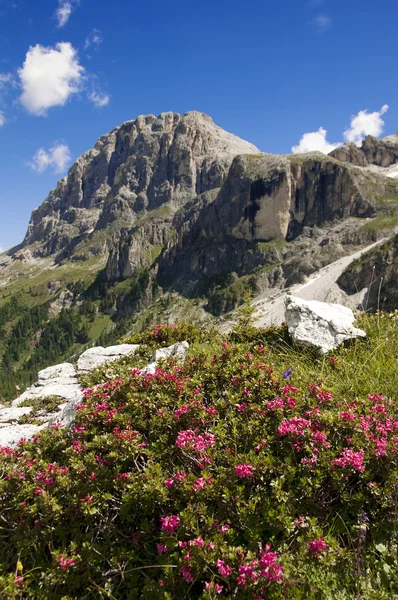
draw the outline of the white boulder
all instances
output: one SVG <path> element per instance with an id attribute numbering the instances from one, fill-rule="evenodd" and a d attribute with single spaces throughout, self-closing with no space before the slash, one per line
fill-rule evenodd
<path id="1" fill-rule="evenodd" d="M 32 407 L 12 407 L 8 408 L 4 408 L 0 409 L 0 423 L 6 423 L 16 421 L 23 416 L 28 414 L 32 411 Z"/>
<path id="2" fill-rule="evenodd" d="M 8 425 L 0 428 L 0 446 L 14 446 L 17 442 L 23 438 L 28 439 L 32 438 L 35 434 L 46 427 L 47 427 L 47 424 L 43 425 L 24 424 L 22 425 Z"/>
<path id="3" fill-rule="evenodd" d="M 132 354 L 139 348 L 139 345 L 127 344 L 122 344 L 118 345 L 112 346 L 106 348 L 99 346 L 88 349 L 79 357 L 77 364 L 77 369 L 79 374 L 84 374 L 89 372 L 99 366 L 119 359 L 124 356 Z"/>
<path id="4" fill-rule="evenodd" d="M 189 348 L 189 345 L 187 341 L 182 341 L 184 342 L 174 344 L 168 347 L 156 350 L 152 358 L 151 362 L 157 362 L 162 359 L 166 359 L 170 357 L 176 358 L 180 361 L 184 361 L 187 352 Z"/>
<path id="5" fill-rule="evenodd" d="M 362 330 L 354 327 L 355 318 L 351 309 L 338 304 L 331 304 L 323 302 L 304 300 L 297 297 L 287 296 L 285 302 L 285 320 L 288 326 L 289 334 L 298 344 L 318 348 L 321 354 L 325 354 L 341 345 L 344 341 L 360 337 L 366 337 L 366 333 Z"/>
<path id="6" fill-rule="evenodd" d="M 76 371 L 74 366 L 70 363 L 60 363 L 62 364 L 55 365 L 39 371 L 38 376 L 38 380 L 41 381 L 41 380 L 46 381 L 54 379 L 67 379 L 76 377 Z"/>
<path id="7" fill-rule="evenodd" d="M 157 349 L 151 359 L 151 363 L 146 366 L 141 372 L 144 374 L 154 374 L 156 370 L 157 364 L 158 361 L 168 359 L 166 358 L 172 357 L 176 358 L 178 361 L 182 362 L 185 360 L 186 354 L 189 348 L 189 345 L 187 341 L 182 341 L 184 342 L 174 344 L 170 346 L 165 348 Z"/>

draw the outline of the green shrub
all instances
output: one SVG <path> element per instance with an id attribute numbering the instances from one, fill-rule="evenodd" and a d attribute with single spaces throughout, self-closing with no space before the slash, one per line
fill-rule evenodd
<path id="1" fill-rule="evenodd" d="M 222 342 L 188 325 L 177 327 L 160 326 L 140 336 L 141 343 L 166 345 L 192 336 L 193 344 L 184 366 L 168 361 L 151 376 L 132 368 L 86 393 L 71 431 L 57 427 L 13 448 L 0 448 L 1 543 L 0 548 L 0 597 L 7 600 L 148 599 L 170 600 L 227 598 L 250 599 L 387 599 L 397 594 L 398 408 L 393 396 L 386 396 L 382 373 L 377 373 L 351 392 L 344 392 L 346 376 L 377 364 L 378 353 L 390 351 L 395 361 L 397 348 L 394 316 L 371 320 L 368 354 L 363 346 L 352 345 L 330 357 L 311 359 L 287 347 L 282 338 L 269 348 L 247 337 L 243 343 Z M 219 347 L 215 354 L 200 351 L 204 341 Z M 323 383 L 313 373 L 322 372 Z"/>
<path id="2" fill-rule="evenodd" d="M 216 331 L 211 331 L 199 328 L 193 324 L 189 323 L 176 323 L 171 325 L 163 324 L 159 324 L 152 328 L 141 333 L 136 334 L 122 341 L 126 343 L 137 344 L 145 344 L 151 347 L 157 347 L 171 345 L 178 342 L 186 341 L 190 343 L 198 342 L 207 340 L 212 335 L 218 335 Z"/>

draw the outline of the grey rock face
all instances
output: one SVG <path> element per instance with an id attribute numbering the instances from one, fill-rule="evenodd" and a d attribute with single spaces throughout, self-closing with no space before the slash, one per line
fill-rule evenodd
<path id="1" fill-rule="evenodd" d="M 156 350 L 153 356 L 152 355 L 151 363 L 145 367 L 142 371 L 143 374 L 154 374 L 157 366 L 158 361 L 166 359 L 172 357 L 180 362 L 184 362 L 189 346 L 188 342 L 184 341 L 181 343 L 177 343 L 165 348 L 160 349 Z"/>
<path id="2" fill-rule="evenodd" d="M 329 155 L 330 156 L 342 162 L 346 162 L 350 163 L 354 165 L 365 167 L 369 164 L 365 154 L 355 143 L 347 143 L 332 151 Z"/>
<path id="3" fill-rule="evenodd" d="M 285 301 L 285 320 L 288 326 L 289 334 L 299 344 L 306 346 L 317 348 L 322 355 L 340 346 L 344 341 L 360 337 L 366 337 L 366 332 L 354 327 L 355 318 L 351 309 L 338 304 L 331 304 L 322 302 L 305 300 L 296 297 L 288 296 Z"/>
<path id="4" fill-rule="evenodd" d="M 204 201 L 201 208 L 186 212 L 185 217 L 175 221 L 177 234 L 160 256 L 158 277 L 161 285 L 167 286 L 184 280 L 216 277 L 221 273 L 235 272 L 240 276 L 250 273 L 257 267 L 264 265 L 264 256 L 258 249 L 258 245 L 273 240 L 292 240 L 307 228 L 321 225 L 339 218 L 372 216 L 375 212 L 373 197 L 376 187 L 366 185 L 367 174 L 361 170 L 316 153 L 292 157 L 270 156 L 239 156 L 234 159 L 227 178 L 221 190 L 214 200 Z M 279 282 L 279 275 L 275 274 L 275 281 Z"/>
<path id="5" fill-rule="evenodd" d="M 373 164 L 385 168 L 397 162 L 398 162 L 398 134 L 381 139 L 379 139 L 372 136 L 367 136 L 362 145 L 361 150 L 365 155 L 369 164 Z"/>
<path id="6" fill-rule="evenodd" d="M 365 254 L 358 260 L 354 262 L 342 273 L 337 282 L 342 289 L 347 293 L 351 295 L 355 294 L 360 291 L 364 292 L 363 306 L 370 310 L 395 310 L 398 306 L 398 235 L 395 235 L 383 244 L 378 247 L 371 250 Z"/>
<path id="7" fill-rule="evenodd" d="M 174 344 L 166 348 L 162 348 L 155 351 L 151 362 L 157 362 L 160 360 L 164 360 L 168 358 L 172 357 L 182 362 L 185 360 L 186 354 L 189 348 L 189 343 L 185 341 L 183 342 Z"/>
<path id="8" fill-rule="evenodd" d="M 253 145 L 217 127 L 207 115 L 194 111 L 182 115 L 169 112 L 157 116 L 141 116 L 125 123 L 99 139 L 94 148 L 82 155 L 71 168 L 67 176 L 61 180 L 42 205 L 33 212 L 24 243 L 25 246 L 39 241 L 42 245 L 41 254 L 48 255 L 64 249 L 64 258 L 79 239 L 89 236 L 93 229 L 105 229 L 118 219 L 122 219 L 125 225 L 133 226 L 142 211 L 151 211 L 167 204 L 173 211 L 204 191 L 221 186 L 234 156 L 241 153 L 260 153 Z"/>
<path id="9" fill-rule="evenodd" d="M 105 348 L 100 346 L 91 348 L 85 351 L 79 358 L 77 364 L 77 370 L 80 375 L 91 371 L 98 366 L 117 360 L 124 356 L 132 354 L 139 348 L 139 345 L 127 344 L 121 344 L 119 345 L 112 346 Z"/>
<path id="10" fill-rule="evenodd" d="M 328 155 L 340 161 L 345 162 L 364 167 L 370 165 L 374 165 L 385 168 L 398 162 L 398 134 L 379 139 L 372 136 L 367 136 L 363 142 L 360 148 L 353 143 L 347 143 L 333 151 Z"/>

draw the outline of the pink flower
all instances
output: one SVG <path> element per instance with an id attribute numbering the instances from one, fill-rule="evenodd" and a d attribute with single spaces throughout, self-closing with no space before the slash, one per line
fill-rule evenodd
<path id="1" fill-rule="evenodd" d="M 157 543 L 156 545 L 158 553 L 161 555 L 162 554 L 164 554 L 168 552 L 168 549 L 166 545 L 162 543 Z"/>
<path id="2" fill-rule="evenodd" d="M 233 571 L 233 569 L 227 565 L 224 561 L 220 560 L 217 560 L 216 565 L 218 571 L 221 576 L 226 577 L 230 576 Z"/>
<path id="3" fill-rule="evenodd" d="M 214 527 L 216 528 L 218 533 L 220 533 L 224 534 L 230 529 L 230 525 L 227 523 L 220 525 L 221 524 L 217 521 L 214 522 Z"/>
<path id="4" fill-rule="evenodd" d="M 189 567 L 184 565 L 185 566 L 180 567 L 180 573 L 184 579 L 187 583 L 191 583 L 194 581 L 192 576 L 191 571 Z"/>
<path id="5" fill-rule="evenodd" d="M 198 536 L 198 537 L 193 540 L 192 539 L 193 544 L 201 548 L 204 546 L 204 542 L 202 537 L 200 536 Z"/>
<path id="6" fill-rule="evenodd" d="M 284 419 L 278 429 L 279 435 L 283 437 L 289 434 L 301 435 L 302 436 L 305 434 L 306 430 L 310 428 L 312 424 L 310 420 L 305 419 L 301 417 L 294 417 L 289 420 Z"/>
<path id="7" fill-rule="evenodd" d="M 14 581 L 15 585 L 20 586 L 22 586 L 24 583 L 23 577 L 19 575 L 15 575 L 14 577 Z"/>
<path id="8" fill-rule="evenodd" d="M 175 529 L 179 527 L 180 525 L 180 519 L 179 515 L 169 515 L 171 516 L 162 517 L 161 520 L 161 526 L 163 530 L 171 534 L 173 534 Z"/>
<path id="9" fill-rule="evenodd" d="M 281 579 L 283 574 L 283 567 L 276 562 L 278 557 L 278 552 L 271 552 L 271 547 L 267 544 L 265 548 L 262 552 L 261 550 L 258 564 L 261 569 L 261 575 L 266 578 L 270 582 L 277 581 Z"/>
<path id="10" fill-rule="evenodd" d="M 308 542 L 308 549 L 311 555 L 316 558 L 320 552 L 326 551 L 328 549 L 328 545 L 326 543 L 323 538 L 319 538 Z"/>
<path id="11" fill-rule="evenodd" d="M 168 479 L 164 481 L 164 482 L 166 486 L 167 487 L 169 488 L 173 486 L 174 482 L 175 481 L 171 478 Z"/>
<path id="12" fill-rule="evenodd" d="M 340 453 L 340 457 L 332 461 L 332 465 L 344 468 L 344 467 L 351 466 L 355 470 L 362 472 L 365 470 L 365 465 L 363 465 L 364 451 L 360 451 L 356 452 L 352 449 L 346 448 Z"/>
<path id="13" fill-rule="evenodd" d="M 248 478 L 253 477 L 253 465 L 242 464 L 240 465 L 235 466 L 235 473 L 239 478 L 243 478 L 247 477 Z"/>
<path id="14" fill-rule="evenodd" d="M 208 433 L 201 435 L 196 435 L 193 430 L 186 430 L 179 432 L 176 442 L 176 446 L 181 448 L 195 451 L 199 453 L 203 453 L 207 448 L 215 445 L 215 435 Z"/>
<path id="15" fill-rule="evenodd" d="M 64 569 L 75 566 L 75 562 L 73 559 L 67 558 L 62 555 L 58 555 L 57 559 L 61 568 Z"/>
<path id="16" fill-rule="evenodd" d="M 81 499 L 80 500 L 81 503 L 91 503 L 93 499 L 93 496 L 89 494 L 87 494 L 86 497 L 85 497 Z"/>
<path id="17" fill-rule="evenodd" d="M 223 587 L 223 586 L 216 583 L 210 582 L 205 582 L 205 589 L 208 590 L 214 589 L 214 590 L 218 595 L 222 593 Z"/>
<path id="18" fill-rule="evenodd" d="M 180 408 L 174 411 L 174 418 L 178 420 L 179 419 L 181 415 L 188 413 L 190 407 L 187 405 L 185 405 Z"/>

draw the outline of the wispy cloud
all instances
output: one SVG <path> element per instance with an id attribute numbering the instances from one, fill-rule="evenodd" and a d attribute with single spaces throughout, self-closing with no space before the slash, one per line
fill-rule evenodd
<path id="1" fill-rule="evenodd" d="M 4 126 L 4 125 L 6 121 L 5 115 L 3 111 L 0 111 L 0 127 Z"/>
<path id="2" fill-rule="evenodd" d="M 65 26 L 69 20 L 72 13 L 75 7 L 76 3 L 74 3 L 70 0 L 59 0 L 59 5 L 55 12 L 55 17 L 57 20 L 57 28 L 61 28 Z"/>
<path id="3" fill-rule="evenodd" d="M 94 30 L 86 37 L 84 49 L 86 50 L 91 46 L 93 46 L 97 51 L 103 40 L 103 38 L 100 30 L 96 29 L 92 29 Z"/>
<path id="4" fill-rule="evenodd" d="M 15 87 L 16 84 L 14 75 L 11 73 L 0 73 L 0 91 L 3 90 L 8 87 Z"/>
<path id="5" fill-rule="evenodd" d="M 98 91 L 92 91 L 91 93 L 87 94 L 88 99 L 98 108 L 102 108 L 108 105 L 110 101 L 110 97 L 102 92 Z"/>
<path id="6" fill-rule="evenodd" d="M 370 113 L 366 110 L 360 110 L 357 114 L 352 116 L 350 125 L 343 133 L 344 140 L 348 142 L 353 142 L 359 145 L 368 134 L 376 137 L 380 136 L 384 128 L 384 121 L 382 117 L 388 110 L 388 105 L 384 105 L 380 110 Z M 327 130 L 321 127 L 317 131 L 305 133 L 301 138 L 298 145 L 292 147 L 292 153 L 304 153 L 314 151 L 319 151 L 325 154 L 329 154 L 335 148 L 343 144 L 343 142 L 336 143 L 332 143 L 327 140 Z"/>
<path id="7" fill-rule="evenodd" d="M 61 142 L 55 142 L 53 147 L 47 151 L 42 147 L 37 150 L 33 157 L 32 161 L 27 163 L 32 169 L 39 173 L 42 173 L 50 167 L 55 171 L 53 172 L 60 174 L 64 172 L 71 162 L 71 154 L 68 146 Z"/>
<path id="8" fill-rule="evenodd" d="M 318 14 L 311 22 L 313 26 L 318 33 L 322 33 L 324 32 L 331 27 L 333 21 L 331 17 L 329 15 L 325 14 Z"/>

